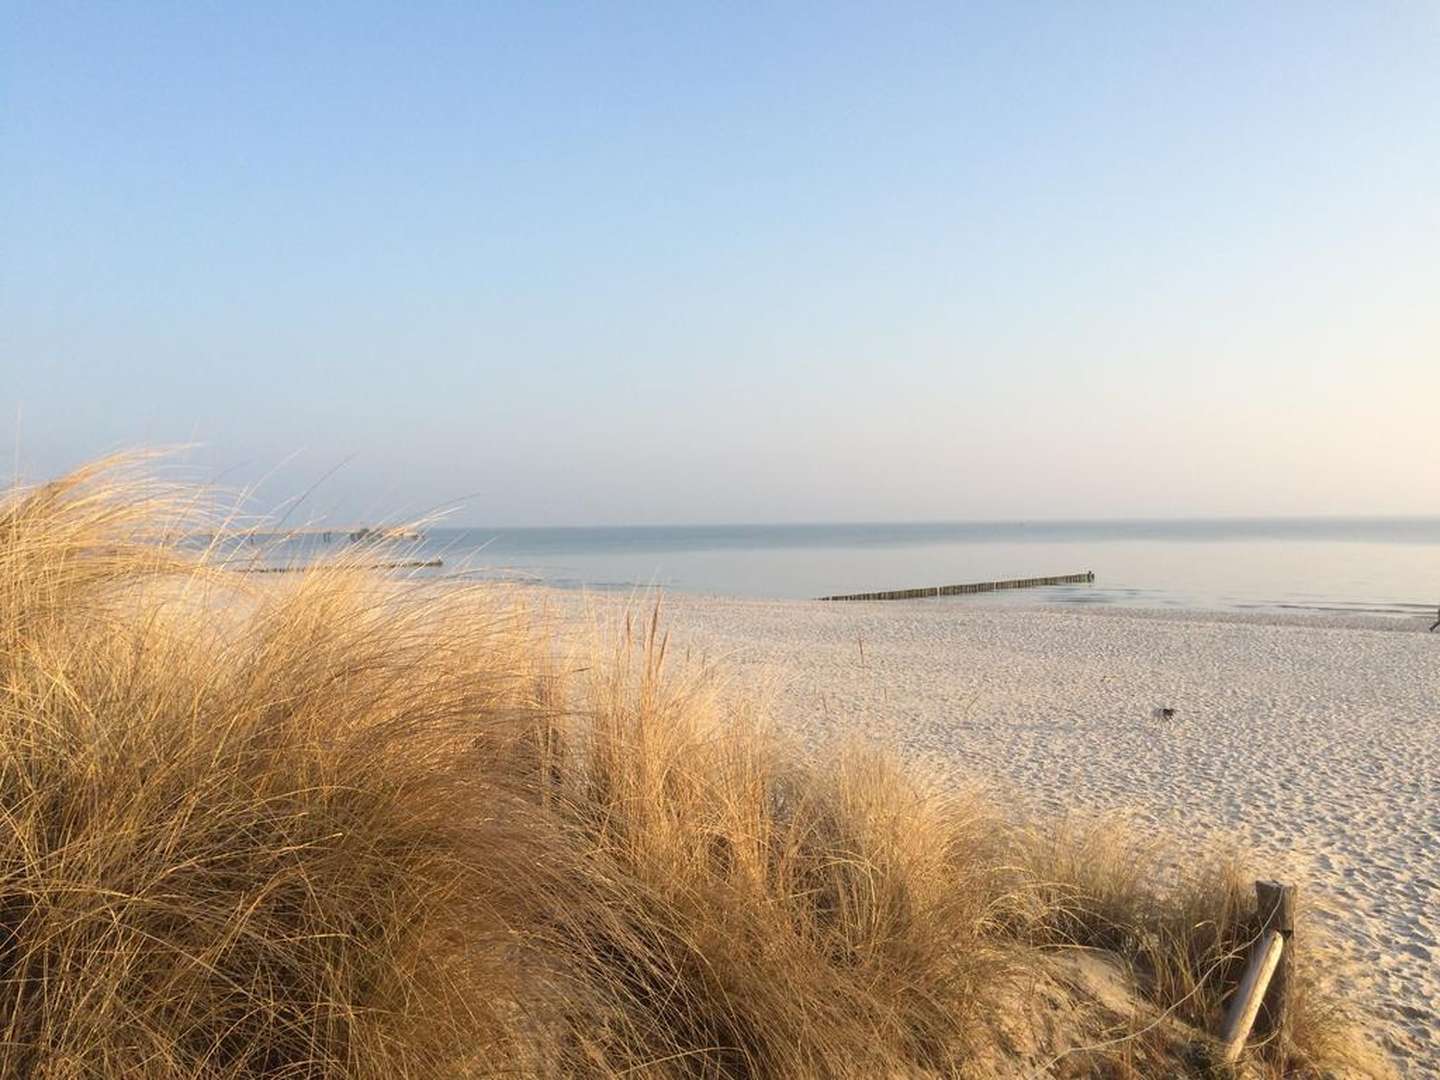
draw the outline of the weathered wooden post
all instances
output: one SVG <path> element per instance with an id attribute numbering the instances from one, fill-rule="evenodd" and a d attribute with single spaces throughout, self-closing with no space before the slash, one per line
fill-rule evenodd
<path id="1" fill-rule="evenodd" d="M 1296 952 L 1295 931 L 1297 887 L 1270 881 L 1257 881 L 1255 885 L 1258 909 L 1263 931 L 1277 931 L 1282 937 L 1284 946 L 1278 966 L 1271 980 L 1270 989 L 1263 1003 L 1257 1026 L 1258 1032 L 1282 1046 L 1290 1038 L 1290 1000 L 1293 990 Z"/>
<path id="2" fill-rule="evenodd" d="M 1232 1063 L 1239 1057 L 1269 992 L 1273 987 L 1264 1030 L 1281 1041 L 1287 1036 L 1289 995 L 1292 983 L 1293 963 L 1293 939 L 1296 887 L 1262 881 L 1255 884 L 1261 924 L 1261 932 L 1251 953 L 1249 963 L 1227 1013 L 1220 1035 L 1222 1061 Z"/>

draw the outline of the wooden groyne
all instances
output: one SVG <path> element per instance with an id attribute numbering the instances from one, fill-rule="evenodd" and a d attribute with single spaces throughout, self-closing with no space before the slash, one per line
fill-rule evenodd
<path id="1" fill-rule="evenodd" d="M 230 534 L 253 544 L 262 544 L 289 541 L 304 538 L 315 538 L 326 544 L 334 542 L 337 537 L 352 543 L 389 543 L 399 541 L 419 541 L 425 539 L 425 534 L 418 528 L 412 526 L 374 527 L 366 526 L 344 527 L 315 526 L 281 529 L 268 531 L 262 527 Z M 196 539 L 214 539 L 213 533 L 190 534 Z"/>
<path id="2" fill-rule="evenodd" d="M 1092 570 L 1080 573 L 1066 575 L 907 589 L 881 592 L 836 595 L 817 598 L 824 601 L 858 601 L 903 600 L 982 593 L 1010 589 L 1016 589 L 1055 585 L 1093 583 L 1096 578 Z"/>
<path id="3" fill-rule="evenodd" d="M 442 559 L 436 558 L 429 560 L 414 560 L 366 564 L 353 567 L 335 563 L 345 569 L 363 570 L 367 571 L 426 568 L 437 568 L 443 566 Z M 312 568 L 304 565 L 232 568 L 234 573 L 269 574 L 302 572 Z"/>

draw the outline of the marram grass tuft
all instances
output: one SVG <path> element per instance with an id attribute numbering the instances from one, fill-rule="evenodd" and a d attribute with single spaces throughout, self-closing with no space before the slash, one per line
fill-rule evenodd
<path id="1" fill-rule="evenodd" d="M 751 694 L 726 689 L 714 672 L 670 659 L 657 613 L 589 638 L 547 616 L 542 595 L 378 575 L 347 555 L 291 576 L 241 576 L 193 539 L 224 524 L 204 496 L 151 479 L 149 458 L 127 456 L 0 497 L 0 1076 L 32 1078 L 400 1078 L 526 1076 L 735 1077 L 1201 1075 L 1186 1046 L 1212 1027 L 1254 923 L 1236 872 L 1221 864 L 1167 890 L 1156 887 L 1161 861 L 1114 831 L 1016 827 L 975 797 L 938 788 L 868 747 L 808 757 L 770 728 Z M 1306 978 L 1294 1045 L 1261 1057 L 1270 1072 L 1348 1068 L 1381 1076 L 1336 1002 Z M 1102 951 L 1128 972 L 1135 1012 L 1117 1020 L 1053 976 L 1053 959 L 1076 947 Z"/>

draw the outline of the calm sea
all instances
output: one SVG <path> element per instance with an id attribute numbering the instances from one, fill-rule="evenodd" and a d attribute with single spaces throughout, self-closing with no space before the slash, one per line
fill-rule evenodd
<path id="1" fill-rule="evenodd" d="M 918 602 L 923 603 L 1041 603 L 1119 605 L 1157 608 L 1372 613 L 1419 618 L 1440 604 L 1440 522 L 1439 518 L 1232 520 L 543 528 L 435 528 L 407 548 L 405 558 L 443 559 L 443 568 L 432 573 L 533 580 L 555 586 L 629 590 L 647 586 L 750 597 L 793 598 L 1094 571 L 1095 583 Z M 338 533 L 327 547 L 315 537 L 269 549 L 265 560 L 291 560 L 337 548 L 346 541 Z"/>

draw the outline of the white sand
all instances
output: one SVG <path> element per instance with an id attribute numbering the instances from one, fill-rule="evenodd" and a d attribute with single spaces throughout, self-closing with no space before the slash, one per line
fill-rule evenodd
<path id="1" fill-rule="evenodd" d="M 815 741 L 858 730 L 960 775 L 992 777 L 1035 809 L 1090 812 L 1122 809 L 1159 829 L 1195 839 L 1228 832 L 1253 847 L 1254 863 L 1264 874 L 1303 882 L 1302 901 L 1333 927 L 1361 963 L 1359 994 L 1379 1009 L 1382 1041 L 1408 1076 L 1440 1075 L 1440 739 L 1440 636 L 1412 623 L 1372 619 L 1030 608 L 969 602 L 863 603 L 770 602 L 669 594 L 664 603 L 673 642 L 731 659 L 741 676 L 777 682 L 780 716 Z M 1173 722 L 1156 721 L 1151 711 L 1162 704 L 1179 710 Z"/>

